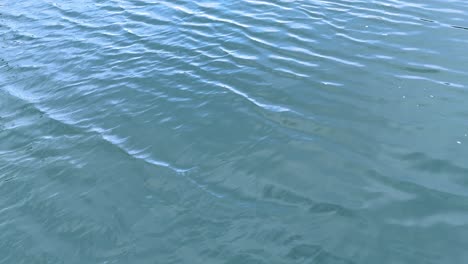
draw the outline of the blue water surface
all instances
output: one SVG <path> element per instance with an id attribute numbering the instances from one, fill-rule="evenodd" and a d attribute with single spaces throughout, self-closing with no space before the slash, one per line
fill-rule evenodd
<path id="1" fill-rule="evenodd" d="M 191 263 L 244 263 L 395 264 L 468 263 L 468 0 L 226 0 L 174 1 L 144 0 L 1 0 L 0 5 L 0 263 Z"/>

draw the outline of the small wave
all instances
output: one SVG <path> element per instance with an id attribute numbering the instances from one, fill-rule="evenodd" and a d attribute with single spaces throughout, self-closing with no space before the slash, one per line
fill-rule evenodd
<path id="1" fill-rule="evenodd" d="M 288 108 L 276 105 L 262 103 L 252 98 L 247 94 L 236 89 L 228 85 L 224 84 L 219 84 L 222 88 L 226 89 L 240 96 L 259 107 L 260 107 L 266 110 L 274 112 L 289 112 L 292 111 Z"/>

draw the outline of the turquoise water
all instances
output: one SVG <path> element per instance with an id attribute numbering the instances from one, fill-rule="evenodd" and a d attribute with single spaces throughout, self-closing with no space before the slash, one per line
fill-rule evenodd
<path id="1" fill-rule="evenodd" d="M 463 0 L 378 0 L 368 1 L 262 0 L 190 1 L 110 0 L 56 1 L 48 0 L 0 1 L 0 263 L 318 263 L 322 264 L 381 263 L 468 263 L 468 2 Z"/>

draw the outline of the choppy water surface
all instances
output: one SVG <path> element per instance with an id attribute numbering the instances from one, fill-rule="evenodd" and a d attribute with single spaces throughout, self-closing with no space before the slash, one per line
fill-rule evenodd
<path id="1" fill-rule="evenodd" d="M 142 0 L 26 1 L 4 0 L 0 4 L 0 263 L 373 263 L 467 263 L 468 255 L 468 1 L 413 0 L 333 1 L 297 0 L 156 1 Z"/>

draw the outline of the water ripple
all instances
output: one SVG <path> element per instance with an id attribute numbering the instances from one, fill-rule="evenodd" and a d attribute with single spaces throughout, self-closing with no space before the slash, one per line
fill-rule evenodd
<path id="1" fill-rule="evenodd" d="M 169 263 L 203 262 L 250 263 L 434 263 L 459 263 L 468 258 L 464 245 L 468 244 L 466 228 L 468 131 L 466 52 L 468 21 L 466 1 L 406 1 L 322 0 L 160 1 L 151 0 L 17 1 L 0 2 L 0 199 L 0 263 L 148 263 L 157 259 Z M 451 237 L 451 244 L 438 239 L 442 235 Z"/>

